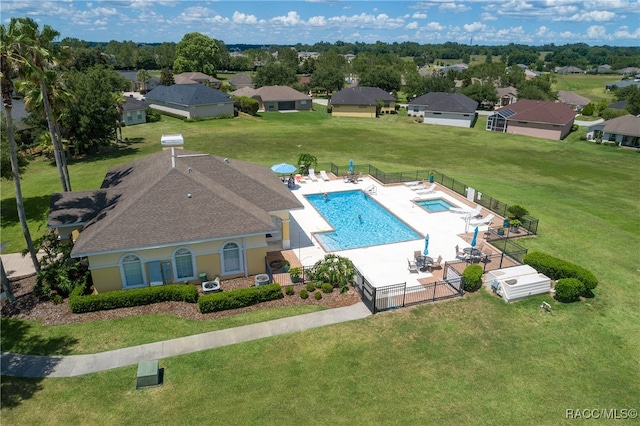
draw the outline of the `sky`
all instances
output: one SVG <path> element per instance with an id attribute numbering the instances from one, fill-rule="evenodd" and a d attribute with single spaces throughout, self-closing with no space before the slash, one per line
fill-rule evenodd
<path id="1" fill-rule="evenodd" d="M 279 1 L 226 1 L 104 0 L 88 1 L 66 0 L 1 0 L 0 5 L 0 19 L 4 25 L 13 17 L 30 17 L 42 26 L 47 25 L 61 33 L 61 38 L 69 37 L 92 42 L 129 41 L 144 43 L 179 42 L 186 33 L 198 32 L 228 44 L 289 45 L 336 41 L 372 43 L 379 41 L 388 43 L 409 41 L 421 44 L 436 44 L 450 41 L 464 44 L 495 45 L 514 43 L 537 45 L 552 43 L 559 45 L 581 42 L 591 45 L 640 46 L 640 0 L 493 0 L 361 1 L 301 0 Z"/>

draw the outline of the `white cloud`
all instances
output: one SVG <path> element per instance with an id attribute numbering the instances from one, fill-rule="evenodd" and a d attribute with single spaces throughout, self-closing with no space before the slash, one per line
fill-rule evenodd
<path id="1" fill-rule="evenodd" d="M 537 35 L 535 36 L 542 36 L 547 34 L 548 30 L 549 29 L 545 26 L 540 26 L 542 27 L 539 27 L 535 34 Z"/>
<path id="2" fill-rule="evenodd" d="M 606 30 L 604 26 L 595 25 L 590 27 L 587 30 L 587 36 L 591 38 L 605 38 L 606 34 Z"/>
<path id="3" fill-rule="evenodd" d="M 344 15 L 331 17 L 327 20 L 332 24 L 351 27 L 374 28 L 382 28 L 389 29 L 400 28 L 404 26 L 404 20 L 397 18 L 391 18 L 385 14 L 373 15 L 362 13 L 363 14 L 348 16 Z"/>
<path id="4" fill-rule="evenodd" d="M 446 28 L 439 23 L 437 22 L 431 22 L 427 24 L 425 28 L 432 31 L 441 31 L 445 29 Z"/>
<path id="5" fill-rule="evenodd" d="M 469 33 L 474 32 L 483 31 L 487 29 L 486 25 L 479 22 L 475 22 L 471 24 L 467 24 L 463 25 L 464 30 Z"/>
<path id="6" fill-rule="evenodd" d="M 459 13 L 468 11 L 472 9 L 471 7 L 463 4 L 457 4 L 453 2 L 445 2 L 447 3 L 442 3 L 438 8 L 440 11 L 445 12 L 450 12 Z"/>
<path id="7" fill-rule="evenodd" d="M 313 26 L 318 27 L 326 26 L 328 23 L 324 16 L 314 16 L 309 19 L 309 24 Z"/>
<path id="8" fill-rule="evenodd" d="M 281 24 L 287 26 L 292 26 L 297 25 L 303 22 L 299 14 L 294 11 L 289 11 L 286 16 L 277 16 L 270 19 L 270 22 L 277 24 Z"/>
<path id="9" fill-rule="evenodd" d="M 257 19 L 255 15 L 247 15 L 247 14 L 236 11 L 235 11 L 232 16 L 232 20 L 234 23 L 245 24 L 255 24 L 257 23 Z"/>
<path id="10" fill-rule="evenodd" d="M 481 20 L 488 21 L 497 21 L 497 17 L 489 13 L 485 12 L 480 15 Z"/>
<path id="11" fill-rule="evenodd" d="M 405 28 L 410 30 L 419 28 L 418 27 L 418 23 L 414 21 L 406 25 Z"/>
<path id="12" fill-rule="evenodd" d="M 636 43 L 640 38 L 640 27 L 636 28 L 634 32 L 630 32 L 628 27 L 627 26 L 623 26 L 616 30 L 613 34 L 613 38 L 616 39 L 636 39 Z"/>
<path id="13" fill-rule="evenodd" d="M 616 13 L 608 11 L 589 11 L 591 12 L 578 13 L 566 18 L 562 17 L 559 17 L 553 20 L 563 20 L 579 22 L 588 22 L 593 21 L 597 22 L 610 21 L 616 17 Z"/>
<path id="14" fill-rule="evenodd" d="M 415 12 L 412 16 L 413 19 L 425 19 L 427 18 L 427 14 L 423 12 Z"/>

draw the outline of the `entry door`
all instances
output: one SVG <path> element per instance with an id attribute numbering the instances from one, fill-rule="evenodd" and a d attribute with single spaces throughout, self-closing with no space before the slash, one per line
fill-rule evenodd
<path id="1" fill-rule="evenodd" d="M 165 262 L 161 262 L 162 275 L 162 279 L 164 284 L 169 284 L 173 282 L 172 271 L 172 267 L 171 262 L 167 261 L 163 261 Z"/>
<path id="2" fill-rule="evenodd" d="M 163 280 L 161 266 L 159 261 L 152 261 L 147 263 L 147 269 L 148 269 L 150 285 L 152 286 L 163 285 Z"/>

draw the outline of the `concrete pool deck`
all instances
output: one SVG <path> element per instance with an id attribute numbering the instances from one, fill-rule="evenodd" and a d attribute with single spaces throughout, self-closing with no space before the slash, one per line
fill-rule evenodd
<path id="1" fill-rule="evenodd" d="M 424 249 L 424 235 L 429 233 L 429 256 L 435 259 L 442 255 L 443 262 L 456 260 L 455 246 L 462 248 L 470 246 L 463 237 L 465 233 L 472 233 L 475 228 L 466 229 L 464 215 L 452 213 L 448 211 L 431 213 L 415 204 L 414 199 L 430 199 L 441 198 L 457 207 L 473 209 L 474 205 L 448 189 L 438 184 L 434 193 L 421 196 L 403 184 L 397 184 L 384 186 L 370 177 L 365 176 L 356 183 L 345 182 L 341 179 L 311 181 L 307 179 L 302 181 L 292 191 L 304 206 L 304 210 L 291 211 L 290 235 L 291 249 L 298 257 L 302 265 L 309 266 L 324 257 L 326 252 L 312 234 L 317 232 L 330 231 L 331 227 L 303 196 L 307 194 L 326 193 L 351 190 L 366 190 L 374 185 L 375 193 L 370 196 L 416 231 L 423 236 L 419 239 L 405 242 L 332 252 L 341 256 L 348 257 L 374 286 L 383 286 L 397 283 L 406 282 L 408 287 L 421 285 L 417 280 L 433 276 L 428 272 L 411 273 L 408 268 L 407 259 L 412 259 L 414 251 Z M 479 241 L 487 225 L 479 227 Z M 502 218 L 496 217 L 493 223 L 498 223 Z M 489 211 L 485 209 L 482 216 L 488 215 Z"/>

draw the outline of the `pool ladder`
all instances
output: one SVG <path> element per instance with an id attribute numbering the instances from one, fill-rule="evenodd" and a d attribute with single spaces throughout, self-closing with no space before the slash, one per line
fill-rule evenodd
<path id="1" fill-rule="evenodd" d="M 377 194 L 377 187 L 374 185 L 372 185 L 366 189 L 365 192 L 369 194 Z"/>

